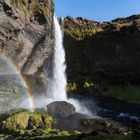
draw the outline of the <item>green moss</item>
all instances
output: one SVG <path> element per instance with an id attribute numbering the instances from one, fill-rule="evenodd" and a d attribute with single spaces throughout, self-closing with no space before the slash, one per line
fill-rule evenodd
<path id="1" fill-rule="evenodd" d="M 120 135 L 118 134 L 114 135 L 100 134 L 101 135 L 93 136 L 89 136 L 82 139 L 83 140 L 94 140 L 92 139 L 97 140 L 133 140 L 131 136 L 132 135 L 125 136 L 127 135 Z"/>
<path id="2" fill-rule="evenodd" d="M 54 123 L 54 120 L 52 116 L 48 115 L 46 115 L 43 113 L 30 112 L 30 115 L 33 120 L 36 127 L 39 127 L 41 121 L 42 122 L 43 121 L 45 125 L 45 127 L 49 129 L 50 127 L 51 129 Z"/>
<path id="3" fill-rule="evenodd" d="M 75 82 L 73 83 L 68 83 L 67 86 L 67 91 L 69 92 L 76 91 L 77 90 L 77 86 Z"/>
<path id="4" fill-rule="evenodd" d="M 92 21 L 87 22 L 87 20 L 86 19 L 78 20 L 79 19 L 66 18 L 65 21 L 65 32 L 66 34 L 71 36 L 73 38 L 77 40 L 82 40 L 86 37 L 88 37 L 92 36 L 98 32 L 104 31 L 103 30 L 102 28 L 92 24 Z"/>
<path id="5" fill-rule="evenodd" d="M 92 119 L 84 119 L 86 120 L 82 120 L 81 123 L 82 125 L 87 126 L 89 127 L 94 125 L 95 123 L 96 122 Z"/>
<path id="6" fill-rule="evenodd" d="M 47 18 L 48 14 L 47 11 L 49 8 L 53 10 L 51 11 L 54 12 L 53 4 L 52 2 L 52 7 L 47 7 L 49 6 L 48 3 L 50 1 L 46 0 L 44 2 L 44 4 L 42 4 L 38 1 L 40 0 L 32 0 L 30 4 L 26 1 L 24 0 L 11 0 L 11 3 L 20 9 L 22 9 L 24 11 L 25 15 L 26 22 L 27 22 L 31 19 L 29 18 L 35 15 L 35 12 L 39 12 L 43 15 L 45 16 L 43 17 Z"/>
<path id="7" fill-rule="evenodd" d="M 80 80 L 76 80 L 79 78 L 73 80 L 77 81 L 76 82 L 76 89 L 75 87 L 73 83 L 74 82 L 69 83 L 67 87 L 67 91 L 73 93 L 78 93 L 84 95 L 92 95 L 90 96 L 95 95 L 97 95 L 106 97 L 110 97 L 115 99 L 122 100 L 129 102 L 136 103 L 140 104 L 140 87 L 138 86 L 131 86 L 133 85 L 123 86 L 124 85 L 120 86 L 115 85 L 117 86 L 111 86 L 104 82 L 96 82 L 94 85 L 93 82 L 89 82 L 82 80 L 82 77 Z"/>
<path id="8" fill-rule="evenodd" d="M 85 82 L 83 86 L 84 88 L 88 88 L 93 87 L 93 83 L 89 82 Z"/>
<path id="9" fill-rule="evenodd" d="M 27 127 L 29 118 L 29 114 L 26 112 L 21 112 L 17 113 L 13 115 L 12 115 L 2 122 L 2 126 L 4 129 L 16 131 L 18 129 L 25 129 Z"/>
<path id="10" fill-rule="evenodd" d="M 21 135 L 25 134 L 26 131 L 24 130 L 18 130 L 17 133 L 19 133 Z"/>
<path id="11" fill-rule="evenodd" d="M 103 96 L 112 97 L 120 100 L 124 100 L 130 102 L 140 103 L 140 88 L 135 86 L 123 87 L 116 86 L 112 87 L 109 87 L 108 90 L 103 91 L 100 93 L 98 94 Z"/>
<path id="12" fill-rule="evenodd" d="M 82 133 L 80 131 L 74 130 L 76 131 L 72 132 L 72 135 L 80 135 Z"/>
<path id="13" fill-rule="evenodd" d="M 42 118 L 40 114 L 34 114 L 36 115 L 32 115 L 32 119 L 34 123 L 34 125 L 35 127 L 33 128 L 38 128 L 39 127 L 41 122 L 42 122 Z"/>
<path id="14" fill-rule="evenodd" d="M 54 119 L 50 116 L 46 116 L 44 119 L 45 124 L 47 128 L 52 128 L 52 127 L 54 123 Z"/>
<path id="15" fill-rule="evenodd" d="M 29 121 L 32 121 L 33 125 L 34 126 L 30 126 L 33 127 L 29 129 L 37 129 L 41 127 L 46 128 L 52 128 L 54 121 L 54 120 L 51 116 L 47 115 L 43 114 L 45 113 L 39 113 L 26 111 L 20 110 L 22 111 L 16 110 L 18 111 L 12 111 L 6 119 L 2 121 L 0 125 L 1 125 L 2 130 L 14 131 L 15 132 L 19 130 L 26 130 L 28 127 Z M 43 123 L 43 127 L 42 125 Z"/>
<path id="16" fill-rule="evenodd" d="M 23 0 L 11 0 L 12 4 L 15 5 L 15 6 L 20 8 L 24 11 L 25 15 L 25 18 L 28 22 L 29 18 L 28 20 L 30 14 L 29 11 L 29 5 Z"/>
<path id="17" fill-rule="evenodd" d="M 99 132 L 95 133 L 80 133 L 79 131 L 71 132 L 65 131 L 61 131 L 57 129 L 44 129 L 46 130 L 41 129 L 37 129 L 33 130 L 33 129 L 31 130 L 22 130 L 16 131 L 15 135 L 14 133 L 14 137 L 16 140 L 20 139 L 19 140 L 23 139 L 21 140 L 47 140 L 45 139 L 50 140 L 80 140 L 78 139 L 83 140 L 103 140 L 101 139 L 110 140 L 136 140 L 140 137 L 132 137 L 134 136 L 127 133 L 123 134 L 108 134 Z"/>
<path id="18" fill-rule="evenodd" d="M 58 134 L 61 136 L 70 136 L 70 133 L 67 131 L 63 131 Z"/>
<path id="19" fill-rule="evenodd" d="M 27 140 L 47 140 L 45 139 L 50 140 L 136 140 L 140 137 L 135 137 L 137 136 L 134 137 L 130 135 L 116 134 L 117 135 L 113 134 L 115 135 L 103 134 L 96 135 L 88 134 L 80 134 L 82 135 L 77 135 L 63 136 L 59 136 L 55 135 L 51 136 L 38 136 L 30 138 L 24 138 Z"/>

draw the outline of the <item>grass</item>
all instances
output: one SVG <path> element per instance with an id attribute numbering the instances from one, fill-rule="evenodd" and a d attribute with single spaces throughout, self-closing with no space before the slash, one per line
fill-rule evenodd
<path id="1" fill-rule="evenodd" d="M 129 102 L 138 103 L 140 104 L 140 87 L 134 86 L 125 87 L 121 87 L 115 86 L 117 87 L 113 86 L 115 87 L 110 87 L 107 91 L 103 91 L 100 93 L 99 94 L 104 96 L 109 97 L 115 98 L 120 100 L 124 100 Z"/>
<path id="2" fill-rule="evenodd" d="M 69 83 L 67 87 L 68 92 L 75 93 L 80 93 L 86 95 L 86 93 L 87 91 L 87 95 L 95 95 L 95 94 L 100 96 L 109 97 L 120 100 L 122 100 L 132 103 L 136 103 L 140 104 L 140 87 L 138 86 L 124 86 L 126 87 L 122 86 L 106 86 L 104 89 L 101 84 L 100 86 L 95 85 L 92 83 L 85 82 L 82 87 L 77 84 L 73 83 Z M 88 94 L 89 91 L 90 94 Z"/>
<path id="3" fill-rule="evenodd" d="M 135 137 L 137 136 L 134 137 L 130 135 L 126 135 L 118 134 L 115 135 L 103 134 L 96 135 L 94 136 L 90 134 L 81 134 L 83 135 L 79 135 L 63 136 L 55 136 L 49 137 L 45 136 L 41 136 L 29 138 L 26 138 L 26 140 L 138 140 L 138 138 L 140 138 L 139 136 Z"/>
<path id="4" fill-rule="evenodd" d="M 55 129 L 47 129 L 45 130 L 39 129 L 35 130 L 31 130 L 21 131 L 20 132 L 19 134 L 18 132 L 15 138 L 15 140 L 22 140 L 20 139 L 25 140 L 138 140 L 140 137 L 140 136 L 138 136 L 131 134 L 126 134 L 128 135 L 122 134 L 114 134 L 98 133 L 95 132 L 91 133 L 87 133 L 71 132 L 71 133 L 67 131 L 62 131 Z M 1 137 L 0 138 L 4 137 L 6 135 L 0 134 Z"/>
<path id="5" fill-rule="evenodd" d="M 66 33 L 71 36 L 71 37 L 77 39 L 75 40 L 79 40 L 79 41 L 84 39 L 85 37 L 89 37 L 97 33 L 97 32 L 101 32 L 103 30 L 102 28 L 92 24 L 92 21 L 88 21 L 88 23 L 86 19 L 80 20 L 76 19 L 68 18 L 68 22 L 66 19 L 65 22 L 65 33 Z"/>

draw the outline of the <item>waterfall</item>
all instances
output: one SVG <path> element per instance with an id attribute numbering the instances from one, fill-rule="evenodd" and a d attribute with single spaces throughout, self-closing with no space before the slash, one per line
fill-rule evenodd
<path id="1" fill-rule="evenodd" d="M 52 70 L 53 72 L 51 76 L 51 78 L 50 76 L 48 82 L 47 97 L 48 95 L 50 99 L 51 98 L 52 101 L 62 101 L 67 100 L 66 87 L 67 81 L 65 72 L 66 68 L 65 57 L 65 51 L 63 45 L 63 34 L 61 30 L 61 28 L 58 21 L 56 17 L 54 15 L 54 22 L 55 42 L 53 58 L 53 70 Z"/>
<path id="2" fill-rule="evenodd" d="M 67 96 L 66 90 L 67 80 L 65 72 L 66 70 L 65 55 L 65 51 L 63 45 L 63 34 L 60 26 L 58 21 L 56 17 L 54 15 L 54 25 L 55 41 L 54 52 L 52 62 L 52 72 L 47 78 L 47 99 L 44 100 L 47 100 L 47 104 L 48 104 L 54 101 L 66 101 L 74 105 L 76 109 L 77 112 L 87 114 L 91 114 L 89 110 L 81 103 L 77 100 L 73 99 L 68 99 Z M 43 99 L 42 100 L 43 102 Z"/>

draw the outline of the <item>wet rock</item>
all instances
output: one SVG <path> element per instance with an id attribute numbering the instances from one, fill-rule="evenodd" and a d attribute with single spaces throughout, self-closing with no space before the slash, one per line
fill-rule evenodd
<path id="1" fill-rule="evenodd" d="M 73 105 L 67 102 L 63 101 L 55 101 L 57 102 L 53 102 L 48 105 L 47 106 L 47 112 L 52 115 L 60 117 L 64 117 L 65 118 L 73 114 L 75 114 L 76 109 L 75 108 Z"/>
<path id="2" fill-rule="evenodd" d="M 38 108 L 32 109 L 36 112 L 44 112 L 45 114 L 46 110 L 43 106 L 42 108 Z"/>
<path id="3" fill-rule="evenodd" d="M 129 130 L 125 125 L 121 125 L 123 124 L 117 122 L 104 119 L 83 119 L 82 121 L 81 119 L 81 124 L 84 125 L 86 129 L 95 130 L 98 132 L 101 132 L 109 134 L 119 134 L 128 133 L 129 131 Z"/>
<path id="4" fill-rule="evenodd" d="M 135 130 L 137 129 L 133 130 L 134 135 L 140 135 L 140 130 Z"/>

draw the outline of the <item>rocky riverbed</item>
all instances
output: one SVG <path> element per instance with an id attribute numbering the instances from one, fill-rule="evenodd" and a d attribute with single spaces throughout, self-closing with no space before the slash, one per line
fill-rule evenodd
<path id="1" fill-rule="evenodd" d="M 43 139 L 47 138 L 50 139 L 53 137 L 57 139 L 63 139 L 72 137 L 73 139 L 78 140 L 79 138 L 84 139 L 91 137 L 93 138 L 108 137 L 109 139 L 109 135 L 113 137 L 113 136 L 125 138 L 134 138 L 131 136 L 135 135 L 135 136 L 140 134 L 138 129 L 138 125 L 135 129 L 123 123 L 116 121 L 114 121 L 111 119 L 96 118 L 92 116 L 84 115 L 75 113 L 75 114 L 69 116 L 64 118 L 59 116 L 54 118 L 48 115 L 44 112 L 31 112 L 28 110 L 23 109 L 20 109 L 16 110 L 12 110 L 3 114 L 1 114 L 0 130 L 1 136 L 0 134 L 1 139 L 8 139 L 12 140 L 17 139 L 29 139 L 33 138 L 34 139 L 38 138 Z"/>

